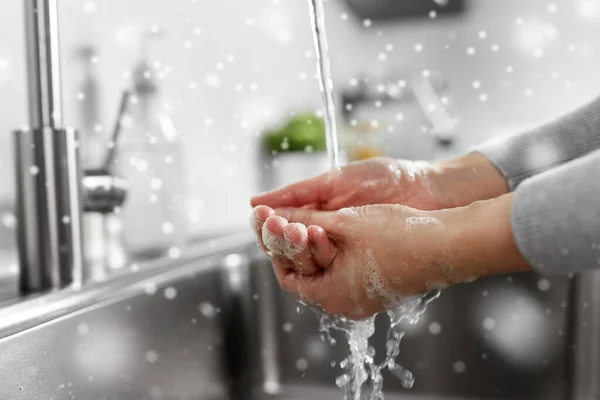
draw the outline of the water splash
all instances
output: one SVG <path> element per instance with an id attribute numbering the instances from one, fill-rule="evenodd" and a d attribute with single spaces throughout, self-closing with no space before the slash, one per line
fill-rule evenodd
<path id="1" fill-rule="evenodd" d="M 350 353 L 340 364 L 345 372 L 336 379 L 336 385 L 343 390 L 343 400 L 384 400 L 382 371 L 386 368 L 400 381 L 403 387 L 410 388 L 414 385 L 414 377 L 412 372 L 399 365 L 396 360 L 400 352 L 400 343 L 405 334 L 400 322 L 407 320 L 410 324 L 416 324 L 425 311 L 429 303 L 439 297 L 441 291 L 435 290 L 413 300 L 408 301 L 393 309 L 387 311 L 390 325 L 387 335 L 386 344 L 386 356 L 382 363 L 375 363 L 376 349 L 369 345 L 369 339 L 375 332 L 375 316 L 363 321 L 353 321 L 342 317 L 329 315 L 320 310 L 314 309 L 321 324 L 319 330 L 323 340 L 335 345 L 336 341 L 331 334 L 335 331 L 343 332 L 348 342 Z"/>
<path id="2" fill-rule="evenodd" d="M 386 368 L 399 379 L 403 387 L 410 388 L 414 383 L 414 378 L 412 373 L 395 362 L 400 350 L 399 346 L 404 334 L 400 322 L 407 320 L 414 325 L 426 310 L 428 304 L 440 296 L 440 290 L 434 290 L 414 300 L 406 302 L 386 312 L 390 321 L 390 327 L 387 333 L 385 360 L 379 364 L 375 363 L 376 350 L 369 344 L 369 338 L 375 333 L 375 316 L 363 321 L 354 321 L 338 316 L 331 316 L 315 308 L 315 311 L 320 321 L 320 329 L 321 337 L 332 345 L 337 344 L 332 335 L 333 330 L 343 332 L 349 344 L 350 355 L 339 364 L 345 372 L 335 380 L 337 385 L 343 390 L 343 400 L 384 400 L 382 371 Z M 308 0 L 317 60 L 317 71 L 325 108 L 325 120 L 327 148 L 331 169 L 340 167 L 338 136 L 335 113 L 335 99 L 326 32 L 323 0 Z M 436 0 L 442 6 L 448 0 Z"/>

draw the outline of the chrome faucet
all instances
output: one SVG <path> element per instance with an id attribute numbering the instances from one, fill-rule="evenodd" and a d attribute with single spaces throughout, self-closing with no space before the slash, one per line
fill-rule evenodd
<path id="1" fill-rule="evenodd" d="M 113 177 L 97 173 L 85 176 L 80 166 L 78 151 L 79 144 L 77 132 L 73 129 L 64 127 L 62 101 L 57 0 L 24 0 L 25 14 L 29 127 L 15 131 L 16 169 L 18 234 L 18 253 L 20 269 L 20 287 L 23 292 L 39 291 L 71 285 L 78 286 L 85 280 L 83 251 L 82 214 L 84 208 L 89 211 L 110 212 L 120 205 L 124 199 L 124 189 Z"/>
<path id="2" fill-rule="evenodd" d="M 455 122 L 449 113 L 439 93 L 447 89 L 448 85 L 441 75 L 429 71 L 427 76 L 412 74 L 402 74 L 399 79 L 389 79 L 377 85 L 367 85 L 364 78 L 356 89 L 348 90 L 342 92 L 343 115 L 348 121 L 360 107 L 368 102 L 395 103 L 417 103 L 423 115 L 432 127 L 431 132 L 441 146 L 449 146 L 454 143 L 456 131 Z"/>

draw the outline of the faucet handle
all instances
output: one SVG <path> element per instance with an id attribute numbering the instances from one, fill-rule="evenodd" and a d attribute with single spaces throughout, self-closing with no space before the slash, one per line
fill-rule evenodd
<path id="1" fill-rule="evenodd" d="M 125 203 L 127 192 L 127 184 L 124 180 L 114 176 L 106 169 L 96 169 L 94 170 L 85 170 L 83 180 L 83 196 L 84 200 L 83 205 L 85 212 L 94 212 L 104 214 L 108 214 L 114 212 Z"/>
<path id="2" fill-rule="evenodd" d="M 452 145 L 456 138 L 456 122 L 448 112 L 446 107 L 431 81 L 423 77 L 418 77 L 411 80 L 411 88 L 414 95 L 424 114 L 432 126 L 432 133 L 440 145 L 444 146 L 448 146 Z"/>

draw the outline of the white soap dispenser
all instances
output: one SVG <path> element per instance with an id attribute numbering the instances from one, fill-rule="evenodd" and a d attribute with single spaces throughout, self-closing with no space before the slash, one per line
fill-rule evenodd
<path id="1" fill-rule="evenodd" d="M 179 254 L 180 248 L 185 245 L 188 237 L 184 164 L 179 134 L 171 118 L 164 108 L 157 82 L 157 70 L 150 62 L 148 49 L 149 41 L 157 35 L 154 30 L 144 36 L 141 56 L 133 71 L 133 90 L 122 121 L 121 133 L 118 142 L 114 144 L 116 148 L 115 170 L 117 175 L 127 181 L 129 185 L 128 199 L 120 211 L 119 215 L 121 223 L 123 246 L 130 258 L 147 258 L 159 256 L 168 252 L 173 255 Z"/>

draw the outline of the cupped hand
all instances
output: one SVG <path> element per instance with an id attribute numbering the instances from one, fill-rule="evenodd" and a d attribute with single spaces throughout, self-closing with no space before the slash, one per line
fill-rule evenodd
<path id="1" fill-rule="evenodd" d="M 433 210 L 445 207 L 447 196 L 439 192 L 433 177 L 437 169 L 427 162 L 400 161 L 388 158 L 377 158 L 351 163 L 337 170 L 326 173 L 311 179 L 305 180 L 271 192 L 254 197 L 251 201 L 253 207 L 264 205 L 274 208 L 285 207 L 303 208 L 329 211 L 343 208 L 375 204 L 401 204 L 424 210 Z"/>
<path id="2" fill-rule="evenodd" d="M 377 205 L 342 209 L 336 212 L 327 212 L 299 209 L 274 209 L 264 206 L 257 207 L 254 211 L 253 224 L 262 244 L 272 257 L 278 279 L 282 287 L 307 303 L 319 306 L 327 313 L 341 315 L 353 319 L 363 319 L 383 310 L 397 306 L 407 297 L 468 279 L 453 263 L 453 256 L 447 240 L 449 231 L 444 222 L 433 217 L 429 213 L 398 205 Z"/>

